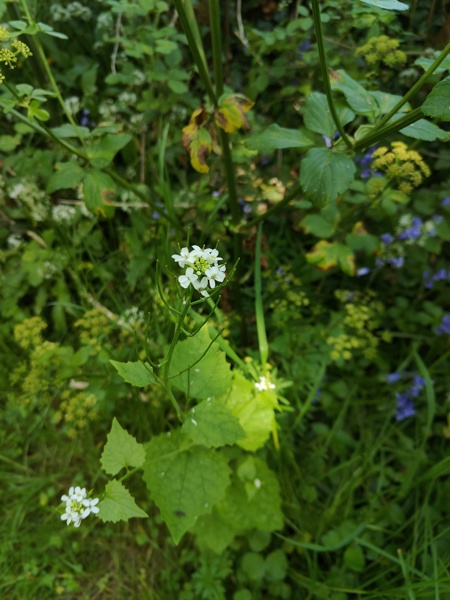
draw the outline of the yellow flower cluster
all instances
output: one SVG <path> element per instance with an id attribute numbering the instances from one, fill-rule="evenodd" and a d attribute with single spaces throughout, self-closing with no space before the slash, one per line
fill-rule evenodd
<path id="1" fill-rule="evenodd" d="M 362 46 L 357 50 L 356 55 L 363 55 L 368 65 L 373 65 L 377 63 L 382 63 L 389 67 L 393 67 L 398 64 L 402 65 L 406 62 L 407 58 L 405 53 L 399 49 L 399 41 L 395 39 L 392 39 L 385 35 L 382 36 L 370 38 L 366 44 Z"/>
<path id="2" fill-rule="evenodd" d="M 373 331 L 379 327 L 383 310 L 383 304 L 375 299 L 373 294 L 367 293 L 352 292 L 345 290 L 336 290 L 335 295 L 339 301 L 343 303 L 344 316 L 343 323 L 345 330 L 342 334 L 327 337 L 326 343 L 332 347 L 330 358 L 335 361 L 342 360 L 350 360 L 353 356 L 353 351 L 358 349 L 367 360 L 375 359 L 380 339 Z"/>
<path id="3" fill-rule="evenodd" d="M 46 329 L 47 325 L 41 317 L 32 317 L 25 320 L 21 323 L 15 326 L 14 331 L 14 337 L 18 344 L 24 349 L 34 348 L 40 345 L 43 340 L 42 335 L 42 331 Z"/>
<path id="4" fill-rule="evenodd" d="M 100 341 L 103 337 L 109 334 L 112 328 L 110 319 L 99 309 L 93 309 L 86 312 L 82 318 L 75 322 L 75 326 L 80 330 L 80 340 L 83 344 L 93 346 L 99 353 L 102 348 Z"/>
<path id="5" fill-rule="evenodd" d="M 398 190 L 406 195 L 410 194 L 414 188 L 418 187 L 422 183 L 424 178 L 430 176 L 430 170 L 419 153 L 413 150 L 409 150 L 406 144 L 402 142 L 393 142 L 391 151 L 386 147 L 379 147 L 373 154 L 373 159 L 372 168 L 375 170 L 380 170 L 384 171 L 389 179 L 396 182 Z"/>
<path id="6" fill-rule="evenodd" d="M 63 422 L 67 426 L 66 433 L 71 439 L 75 438 L 78 432 L 85 428 L 89 423 L 98 417 L 97 402 L 97 397 L 92 393 L 82 391 L 64 390 L 60 396 L 61 402 L 58 410 L 55 414 L 53 419 L 55 423 Z"/>
<path id="7" fill-rule="evenodd" d="M 0 63 L 5 63 L 10 69 L 14 69 L 17 59 L 20 55 L 25 58 L 32 56 L 31 50 L 26 44 L 19 40 L 15 39 L 10 45 L 10 47 L 4 47 L 0 48 Z M 0 25 L 0 43 L 9 43 L 10 36 L 6 28 Z M 0 72 L 0 84 L 5 80 L 5 76 Z"/>

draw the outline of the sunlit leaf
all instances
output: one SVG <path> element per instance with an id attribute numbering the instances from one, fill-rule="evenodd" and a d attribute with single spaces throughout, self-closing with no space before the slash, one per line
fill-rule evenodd
<path id="1" fill-rule="evenodd" d="M 219 102 L 219 107 L 215 113 L 215 119 L 216 125 L 228 133 L 232 133 L 241 128 L 249 130 L 250 126 L 245 113 L 249 111 L 254 106 L 254 102 L 239 94 L 232 94 L 234 95 L 222 96 Z"/>
<path id="2" fill-rule="evenodd" d="M 104 498 L 98 505 L 99 510 L 98 517 L 102 522 L 109 522 L 128 521 L 130 518 L 137 517 L 143 518 L 148 517 L 147 513 L 138 507 L 133 498 L 129 492 L 122 483 L 116 480 L 112 480 L 106 485 Z"/>

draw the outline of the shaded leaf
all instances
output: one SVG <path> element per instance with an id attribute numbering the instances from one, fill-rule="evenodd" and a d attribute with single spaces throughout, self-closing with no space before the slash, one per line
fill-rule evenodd
<path id="1" fill-rule="evenodd" d="M 305 218 L 300 222 L 301 227 L 303 228 L 306 233 L 310 233 L 318 237 L 323 238 L 327 238 L 331 237 L 335 229 L 334 225 L 326 220 L 321 216 L 316 214 L 305 216 Z"/>
<path id="2" fill-rule="evenodd" d="M 290 129 L 281 127 L 273 123 L 262 133 L 246 138 L 245 143 L 250 149 L 257 150 L 261 152 L 270 152 L 277 149 L 294 148 L 308 148 L 314 145 L 314 136 L 304 129 Z"/>
<path id="3" fill-rule="evenodd" d="M 56 171 L 50 178 L 47 185 L 47 192 L 52 193 L 58 190 L 76 188 L 84 178 L 85 173 L 81 166 L 76 161 L 71 161 L 67 163 L 57 164 L 55 167 Z"/>
<path id="4" fill-rule="evenodd" d="M 404 3 L 397 0 L 361 0 L 363 3 L 371 5 L 381 9 L 392 10 L 397 10 L 401 11 L 408 10 L 408 5 Z"/>
<path id="5" fill-rule="evenodd" d="M 353 79 L 343 70 L 334 70 L 330 69 L 330 81 L 332 89 L 342 92 L 345 96 L 347 102 L 352 109 L 358 114 L 364 115 L 372 119 L 379 114 L 378 106 L 376 101 L 366 89 Z"/>
<path id="6" fill-rule="evenodd" d="M 436 84 L 420 108 L 425 115 L 445 121 L 450 121 L 450 76 Z"/>
<path id="7" fill-rule="evenodd" d="M 88 149 L 88 156 L 93 167 L 101 169 L 107 166 L 111 163 L 118 151 L 125 147 L 131 139 L 130 134 L 122 134 L 117 133 L 113 134 L 107 134 L 92 144 Z"/>
<path id="8" fill-rule="evenodd" d="M 116 187 L 112 178 L 107 174 L 100 171 L 89 171 L 84 181 L 83 190 L 84 200 L 87 208 L 93 212 L 107 218 L 114 216 L 115 209 L 112 204 L 114 196 L 116 192 Z"/>
<path id="9" fill-rule="evenodd" d="M 337 130 L 329 108 L 326 96 L 318 92 L 313 92 L 308 97 L 302 108 L 302 112 L 304 119 L 305 126 L 310 130 L 326 136 L 332 138 Z M 336 107 L 340 122 L 344 126 L 353 120 L 356 115 L 345 105 L 339 105 L 337 102 Z"/>

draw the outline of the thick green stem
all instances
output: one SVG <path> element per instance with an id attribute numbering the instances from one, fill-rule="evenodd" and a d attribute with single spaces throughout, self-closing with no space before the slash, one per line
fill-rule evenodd
<path id="1" fill-rule="evenodd" d="M 356 142 L 354 147 L 355 151 L 360 151 L 377 143 L 377 142 L 382 140 L 389 135 L 396 132 L 421 119 L 423 115 L 419 107 L 406 114 L 401 118 L 380 129 L 377 129 L 372 133 L 362 138 L 357 142 Z"/>
<path id="2" fill-rule="evenodd" d="M 352 148 L 352 144 L 345 132 L 336 111 L 333 99 L 327 64 L 325 52 L 324 41 L 320 13 L 319 0 L 311 0 L 314 26 L 316 36 L 316 40 L 319 56 L 320 68 L 328 104 L 332 118 L 344 142 L 350 150 Z"/>
<path id="3" fill-rule="evenodd" d="M 223 82 L 222 59 L 221 28 L 220 9 L 218 0 L 209 0 L 210 21 L 212 42 L 214 73 L 214 80 L 216 95 L 218 99 L 223 93 Z"/>
<path id="4" fill-rule="evenodd" d="M 399 101 L 391 110 L 390 112 L 385 115 L 377 125 L 377 127 L 381 127 L 391 119 L 399 110 L 403 106 L 418 92 L 427 80 L 436 70 L 445 59 L 450 52 L 450 41 L 436 60 L 432 64 L 412 87 Z"/>
<path id="5" fill-rule="evenodd" d="M 269 347 L 266 333 L 262 293 L 261 259 L 262 229 L 262 223 L 260 223 L 258 227 L 255 254 L 255 310 L 257 329 L 258 342 L 262 369 L 264 374 L 266 373 L 266 366 L 269 355 Z"/>
<path id="6" fill-rule="evenodd" d="M 212 103 L 217 107 L 217 98 L 212 85 L 208 71 L 204 52 L 201 44 L 201 40 L 193 13 L 192 6 L 189 0 L 184 3 L 183 0 L 173 0 L 185 34 L 187 38 L 188 44 L 204 86 Z"/>

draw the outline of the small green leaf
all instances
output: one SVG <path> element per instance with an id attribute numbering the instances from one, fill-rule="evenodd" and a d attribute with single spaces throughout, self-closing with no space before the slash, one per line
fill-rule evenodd
<path id="1" fill-rule="evenodd" d="M 98 516 L 102 522 L 110 522 L 127 521 L 131 518 L 136 517 L 144 518 L 149 516 L 144 511 L 137 506 L 132 496 L 122 483 L 116 480 L 111 480 L 107 485 L 105 489 L 105 497 L 98 505 L 99 511 Z"/>
<path id="2" fill-rule="evenodd" d="M 164 434 L 154 438 L 146 446 L 146 458 L 143 478 L 169 529 L 176 544 L 180 541 L 185 532 L 192 528 L 200 516 L 210 513 L 215 505 L 224 498 L 231 472 L 224 456 L 216 451 L 212 451 L 201 446 L 192 446 L 191 440 L 180 431 L 175 431 L 168 435 Z"/>
<path id="3" fill-rule="evenodd" d="M 334 225 L 326 220 L 322 216 L 315 214 L 307 215 L 300 223 L 301 227 L 303 228 L 306 233 L 310 233 L 315 236 L 321 238 L 328 238 L 332 236 L 335 230 Z"/>
<path id="4" fill-rule="evenodd" d="M 360 0 L 364 3 L 381 9 L 390 10 L 396 10 L 401 11 L 408 10 L 408 5 L 397 0 Z"/>
<path id="5" fill-rule="evenodd" d="M 167 83 L 169 88 L 175 93 L 180 95 L 188 93 L 189 89 L 187 85 L 184 82 L 176 80 L 170 79 Z"/>
<path id="6" fill-rule="evenodd" d="M 308 97 L 302 109 L 305 126 L 310 130 L 326 136 L 332 138 L 337 130 L 329 108 L 326 96 L 318 92 L 313 92 Z M 356 115 L 345 105 L 341 105 L 337 104 L 336 107 L 340 122 L 344 126 L 353 120 Z"/>
<path id="7" fill-rule="evenodd" d="M 170 375 L 173 385 L 178 389 L 193 398 L 202 399 L 222 396 L 228 391 L 232 380 L 232 376 L 229 365 L 226 361 L 225 353 L 221 351 L 217 343 L 211 343 L 207 327 L 203 327 L 196 335 L 177 344 L 174 351 L 170 368 Z"/>
<path id="8" fill-rule="evenodd" d="M 225 445 L 234 443 L 245 436 L 245 432 L 240 425 L 238 418 L 233 415 L 222 403 L 216 400 L 207 399 L 207 400 L 192 408 L 182 427 L 182 431 L 192 439 L 196 443 L 204 445 L 208 447 L 219 447 Z"/>
<path id="9" fill-rule="evenodd" d="M 107 174 L 100 171 L 89 171 L 84 181 L 83 190 L 84 200 L 87 208 L 95 214 L 98 214 L 106 218 L 110 218 L 114 216 L 115 209 L 112 204 L 114 196 L 116 192 L 116 185 L 112 178 Z"/>
<path id="10" fill-rule="evenodd" d="M 92 166 L 98 169 L 101 169 L 109 165 L 112 161 L 117 153 L 128 144 L 131 139 L 130 134 L 107 134 L 93 143 L 88 150 L 88 154 Z"/>
<path id="11" fill-rule="evenodd" d="M 36 100 L 32 100 L 28 106 L 27 113 L 27 117 L 32 121 L 35 119 L 45 121 L 49 120 L 50 114 L 45 110 L 40 107 L 40 103 Z"/>
<path id="12" fill-rule="evenodd" d="M 265 575 L 265 569 L 266 567 L 264 559 L 259 553 L 251 552 L 246 552 L 242 557 L 241 562 L 241 566 L 242 570 L 247 578 L 251 581 L 258 582 L 262 582 Z"/>
<path id="13" fill-rule="evenodd" d="M 440 56 L 441 52 L 437 51 L 433 52 L 433 57 L 426 56 L 422 56 L 415 60 L 414 64 L 422 67 L 426 71 L 433 64 L 436 59 Z M 438 68 L 434 72 L 434 74 L 440 74 L 446 71 L 450 71 L 450 56 L 447 56 L 441 63 Z"/>
<path id="14" fill-rule="evenodd" d="M 283 581 L 286 576 L 289 564 L 285 553 L 282 549 L 277 549 L 269 554 L 266 559 L 266 568 L 267 578 L 273 581 Z"/>
<path id="15" fill-rule="evenodd" d="M 116 418 L 114 417 L 111 430 L 107 437 L 107 441 L 104 448 L 100 461 L 105 472 L 114 476 L 123 468 L 139 468 L 144 464 L 145 456 L 144 446 L 138 443 L 135 438 L 122 428 Z"/>
<path id="16" fill-rule="evenodd" d="M 437 118 L 443 121 L 450 121 L 450 76 L 436 84 L 420 108 L 425 115 L 435 118 Z"/>
<path id="17" fill-rule="evenodd" d="M 312 148 L 307 153 L 301 163 L 300 181 L 303 190 L 310 200 L 317 206 L 323 206 L 334 201 L 337 197 L 348 189 L 354 179 L 356 168 L 352 159 L 346 155 L 334 152 L 327 148 Z"/>
<path id="18" fill-rule="evenodd" d="M 373 121 L 374 117 L 379 114 L 378 106 L 376 101 L 366 89 L 353 79 L 343 70 L 330 70 L 330 81 L 332 89 L 343 93 L 349 105 L 355 113 L 364 115 Z"/>
<path id="19" fill-rule="evenodd" d="M 276 149 L 295 148 L 308 148 L 314 145 L 314 136 L 304 129 L 290 129 L 281 127 L 273 123 L 262 133 L 246 138 L 245 143 L 248 148 L 261 152 L 268 153 Z"/>
<path id="20" fill-rule="evenodd" d="M 90 130 L 86 127 L 74 127 L 71 123 L 67 123 L 59 127 L 52 128 L 51 131 L 56 137 L 64 139 L 65 138 L 85 138 L 90 136 Z"/>
<path id="21" fill-rule="evenodd" d="M 365 557 L 363 552 L 360 546 L 356 545 L 352 545 L 347 547 L 344 553 L 344 562 L 347 567 L 351 570 L 359 573 L 363 571 L 365 567 Z"/>
<path id="22" fill-rule="evenodd" d="M 156 380 L 152 372 L 152 368 L 148 363 L 144 363 L 141 361 L 134 361 L 136 362 L 128 361 L 127 363 L 111 360 L 109 362 L 113 365 L 123 379 L 128 383 L 130 383 L 134 386 L 139 387 L 144 387 L 153 384 Z"/>
<path id="23" fill-rule="evenodd" d="M 47 185 L 47 193 L 52 193 L 58 190 L 65 189 L 72 189 L 77 187 L 84 178 L 85 173 L 81 166 L 76 161 L 71 161 L 69 162 L 55 165 L 56 171 L 50 178 Z"/>

